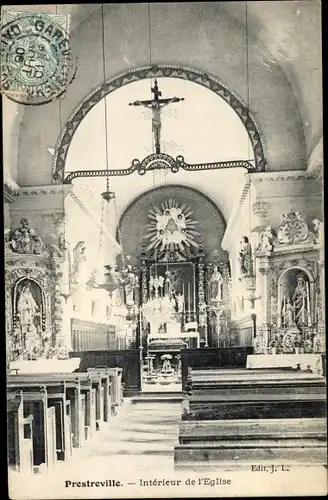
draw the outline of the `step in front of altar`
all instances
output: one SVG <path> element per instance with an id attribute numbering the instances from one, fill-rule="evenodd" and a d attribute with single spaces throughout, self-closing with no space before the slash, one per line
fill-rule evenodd
<path id="1" fill-rule="evenodd" d="M 179 444 L 188 444 L 196 442 L 232 441 L 249 440 L 249 441 L 271 439 L 295 439 L 301 436 L 305 439 L 318 439 L 326 441 L 326 418 L 303 419 L 296 418 L 280 420 L 276 419 L 254 420 L 238 420 L 220 421 L 216 420 L 210 421 L 195 421 L 181 422 L 179 428 Z"/>
<path id="2" fill-rule="evenodd" d="M 238 447 L 230 443 L 225 446 L 221 446 L 216 443 L 180 445 L 176 446 L 174 450 L 174 460 L 176 464 L 189 464 L 193 462 L 217 463 L 222 464 L 224 469 L 229 469 L 232 463 L 236 467 L 239 463 L 243 469 L 248 464 L 256 464 L 261 463 L 263 466 L 266 462 L 270 465 L 274 463 L 301 465 L 326 465 L 327 447 L 323 444 L 313 443 L 313 440 L 300 440 L 293 440 L 293 442 L 277 443 L 270 440 L 264 441 L 260 446 L 257 441 L 256 445 L 249 445 L 248 441 L 238 443 Z"/>
<path id="3" fill-rule="evenodd" d="M 179 430 L 179 443 L 174 450 L 175 463 L 180 464 L 196 462 L 221 463 L 225 465 L 230 462 L 234 464 L 261 463 L 267 461 L 271 464 L 278 460 L 285 464 L 291 462 L 299 464 L 307 463 L 322 465 L 326 463 L 327 444 L 326 439 L 326 418 L 302 419 L 297 418 L 278 420 L 273 419 L 257 420 L 207 421 L 181 422 Z"/>

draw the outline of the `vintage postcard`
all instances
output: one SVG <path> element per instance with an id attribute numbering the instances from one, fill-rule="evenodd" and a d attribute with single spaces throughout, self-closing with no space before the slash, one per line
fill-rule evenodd
<path id="1" fill-rule="evenodd" d="M 3 135 L 6 371 L 7 377 L 8 495 L 13 500 L 54 500 L 108 498 L 142 498 L 308 496 L 327 495 L 326 373 L 321 20 L 321 4 L 318 0 L 244 1 L 19 5 L 1 7 L 1 80 Z"/>

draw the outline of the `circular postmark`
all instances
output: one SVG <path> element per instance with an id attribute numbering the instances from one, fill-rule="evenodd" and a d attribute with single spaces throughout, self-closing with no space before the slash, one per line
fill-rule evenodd
<path id="1" fill-rule="evenodd" d="M 55 14 L 7 12 L 2 20 L 1 33 L 1 91 L 9 98 L 19 103 L 33 105 L 44 104 L 64 94 L 67 87 L 74 78 L 76 70 L 76 59 L 73 55 L 70 47 L 68 34 L 69 20 L 66 16 Z"/>

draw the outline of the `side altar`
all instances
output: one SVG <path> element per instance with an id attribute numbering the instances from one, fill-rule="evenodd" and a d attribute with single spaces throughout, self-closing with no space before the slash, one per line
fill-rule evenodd
<path id="1" fill-rule="evenodd" d="M 262 306 L 258 316 L 258 329 L 253 344 L 255 354 L 248 361 L 248 368 L 265 367 L 292 366 L 322 373 L 321 353 L 325 352 L 324 318 L 323 233 L 323 224 L 317 219 L 312 220 L 312 229 L 300 212 L 291 211 L 283 215 L 282 223 L 276 228 L 267 225 L 260 234 L 260 241 L 255 251 L 255 266 L 257 271 L 256 294 L 261 297 Z"/>

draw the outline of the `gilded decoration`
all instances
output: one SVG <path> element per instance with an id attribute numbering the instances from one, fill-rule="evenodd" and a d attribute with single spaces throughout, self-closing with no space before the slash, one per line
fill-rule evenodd
<path id="1" fill-rule="evenodd" d="M 202 238 L 197 229 L 198 221 L 193 218 L 193 211 L 187 204 L 181 204 L 177 201 L 173 199 L 169 199 L 158 206 L 154 206 L 148 213 L 149 221 L 144 239 L 145 243 L 145 251 L 148 256 L 154 254 L 158 262 L 172 260 L 181 262 L 201 250 L 201 244 Z"/>
<path id="2" fill-rule="evenodd" d="M 60 279 L 63 259 L 55 259 L 48 256 L 35 254 L 20 254 L 13 252 L 7 254 L 5 274 L 5 299 L 6 317 L 7 349 L 10 360 L 25 359 L 35 359 L 49 357 L 48 351 L 56 344 L 58 338 L 62 333 L 63 312 Z"/>

